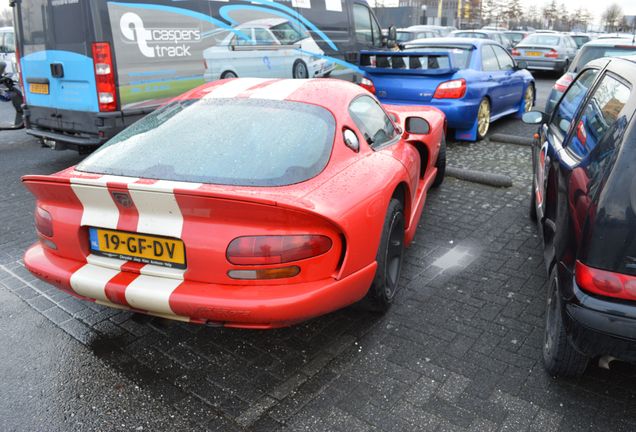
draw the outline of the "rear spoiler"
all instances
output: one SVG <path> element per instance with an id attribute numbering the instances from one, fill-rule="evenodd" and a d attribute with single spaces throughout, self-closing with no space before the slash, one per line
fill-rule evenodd
<path id="1" fill-rule="evenodd" d="M 442 75 L 454 73 L 460 69 L 454 67 L 452 57 L 449 52 L 429 51 L 360 51 L 360 65 L 362 69 L 372 75 L 387 74 L 414 75 L 424 75 L 429 76 Z"/>

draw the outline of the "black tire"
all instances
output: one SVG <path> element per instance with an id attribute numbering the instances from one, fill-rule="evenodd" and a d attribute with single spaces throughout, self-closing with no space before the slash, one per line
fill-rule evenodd
<path id="1" fill-rule="evenodd" d="M 556 266 L 553 266 L 549 279 L 545 318 L 544 340 L 542 352 L 543 352 L 543 362 L 545 370 L 552 376 L 569 377 L 576 377 L 583 374 L 589 362 L 589 358 L 578 352 L 574 348 L 567 339 L 563 319 L 560 293 L 558 287 L 558 280 Z"/>
<path id="2" fill-rule="evenodd" d="M 304 61 L 300 60 L 296 60 L 294 63 L 292 71 L 292 77 L 295 79 L 302 79 L 309 78 L 309 74 L 307 66 Z"/>
<path id="3" fill-rule="evenodd" d="M 404 253 L 404 221 L 403 206 L 399 199 L 391 198 L 386 214 L 380 244 L 377 252 L 376 259 L 378 265 L 375 277 L 365 299 L 367 309 L 379 312 L 386 312 L 390 307 L 398 290 L 400 275 Z"/>
<path id="4" fill-rule="evenodd" d="M 237 74 L 231 71 L 226 71 L 221 74 L 221 79 L 227 79 L 234 78 L 238 78 Z"/>
<path id="5" fill-rule="evenodd" d="M 437 173 L 435 178 L 432 184 L 432 187 L 439 187 L 443 183 L 445 175 L 446 163 L 446 146 L 447 148 L 445 137 L 445 135 L 442 131 L 441 143 L 440 148 L 437 159 L 435 165 L 437 169 Z"/>

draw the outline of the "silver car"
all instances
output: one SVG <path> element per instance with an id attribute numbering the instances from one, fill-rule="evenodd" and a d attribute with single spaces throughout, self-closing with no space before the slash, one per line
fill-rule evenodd
<path id="1" fill-rule="evenodd" d="M 568 34 L 552 33 L 534 33 L 522 40 L 512 51 L 513 57 L 518 61 L 526 61 L 528 70 L 540 70 L 555 71 L 561 73 L 565 73 L 576 54 L 578 49 L 574 40 Z"/>

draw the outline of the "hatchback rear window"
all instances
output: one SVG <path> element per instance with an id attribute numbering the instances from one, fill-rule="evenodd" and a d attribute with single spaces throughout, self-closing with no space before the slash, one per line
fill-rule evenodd
<path id="1" fill-rule="evenodd" d="M 591 61 L 603 57 L 613 57 L 629 55 L 636 53 L 636 45 L 632 46 L 625 46 L 621 47 L 609 46 L 593 46 L 583 47 L 580 52 L 577 59 L 575 59 L 575 63 L 571 69 L 573 72 L 577 72 L 581 68 Z"/>
<path id="2" fill-rule="evenodd" d="M 144 178 L 243 186 L 282 186 L 301 182 L 316 176 L 325 168 L 332 150 L 335 130 L 335 120 L 330 112 L 321 107 L 297 102 L 250 99 L 204 99 L 173 102 L 145 117 L 110 140 L 77 167 L 79 171 Z"/>

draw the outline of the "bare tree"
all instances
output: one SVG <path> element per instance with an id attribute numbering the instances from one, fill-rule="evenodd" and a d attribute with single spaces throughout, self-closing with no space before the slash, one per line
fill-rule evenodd
<path id="1" fill-rule="evenodd" d="M 548 28 L 553 28 L 555 21 L 558 16 L 558 12 L 556 0 L 552 0 L 551 3 L 545 5 L 542 11 L 543 16 L 548 24 Z"/>
<path id="2" fill-rule="evenodd" d="M 622 22 L 623 14 L 622 8 L 618 4 L 614 3 L 608 7 L 602 15 L 602 21 L 605 25 L 606 31 L 611 32 L 616 31 Z"/>
<path id="3" fill-rule="evenodd" d="M 518 24 L 521 19 L 523 15 L 523 10 L 521 4 L 521 0 L 511 0 L 508 4 L 504 6 L 504 15 L 510 26 L 511 21 L 513 23 Z"/>
<path id="4" fill-rule="evenodd" d="M 0 26 L 12 26 L 13 24 L 13 18 L 12 9 L 2 9 L 4 10 L 0 10 Z"/>

